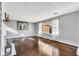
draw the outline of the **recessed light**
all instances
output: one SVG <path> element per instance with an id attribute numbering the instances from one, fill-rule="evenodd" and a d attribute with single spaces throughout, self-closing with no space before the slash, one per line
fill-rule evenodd
<path id="1" fill-rule="evenodd" d="M 52 14 L 56 14 L 55 15 L 59 13 L 55 12 Z"/>

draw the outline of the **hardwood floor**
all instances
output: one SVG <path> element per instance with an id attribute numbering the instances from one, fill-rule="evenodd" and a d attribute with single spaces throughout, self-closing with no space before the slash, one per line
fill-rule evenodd
<path id="1" fill-rule="evenodd" d="M 70 45 L 62 43 L 55 41 L 46 39 L 41 37 L 33 36 L 34 37 L 30 37 L 26 38 L 28 37 L 21 39 L 23 40 L 18 41 L 15 46 L 16 46 L 16 51 L 17 55 L 15 56 L 76 56 L 76 52 L 77 48 L 78 47 Z"/>

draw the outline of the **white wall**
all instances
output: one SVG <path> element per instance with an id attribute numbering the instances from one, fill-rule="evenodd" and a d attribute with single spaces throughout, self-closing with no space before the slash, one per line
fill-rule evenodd
<path id="1" fill-rule="evenodd" d="M 78 17 L 78 23 L 79 21 L 79 16 Z M 79 11 L 78 14 L 79 15 Z M 77 24 L 79 25 L 79 23 Z M 79 26 L 77 27 L 79 28 Z"/>
<path id="2" fill-rule="evenodd" d="M 78 28 L 77 30 L 78 32 L 78 36 L 77 34 L 78 40 L 77 38 L 78 42 L 79 42 L 78 38 L 79 40 L 79 11 L 77 17 L 78 18 L 77 21 L 78 26 L 77 24 Z"/>
<path id="3" fill-rule="evenodd" d="M 2 29 L 1 21 L 2 23 L 2 12 L 1 5 L 1 1 L 0 3 L 0 56 L 1 54 L 1 33 L 2 35 L 1 31 L 2 33 L 1 27 Z"/>
<path id="4" fill-rule="evenodd" d="M 9 22 L 11 23 L 7 23 L 7 26 L 13 29 L 18 31 L 18 34 L 17 35 L 13 35 L 12 33 L 12 35 L 9 33 L 7 33 L 7 36 L 14 37 L 21 37 L 26 36 L 30 36 L 34 35 L 34 24 L 32 23 L 28 23 L 28 30 L 17 30 L 17 22 L 13 20 L 11 21 Z M 21 36 L 21 34 L 22 34 L 22 35 Z"/>
<path id="5" fill-rule="evenodd" d="M 75 13 L 68 14 L 60 17 L 59 24 L 59 35 L 60 33 L 59 40 L 61 40 L 68 41 L 74 43 L 79 43 L 79 35 L 78 37 L 79 33 L 79 12 L 73 12 Z"/>
<path id="6" fill-rule="evenodd" d="M 39 34 L 39 23 L 34 23 L 34 34 L 35 36 Z"/>

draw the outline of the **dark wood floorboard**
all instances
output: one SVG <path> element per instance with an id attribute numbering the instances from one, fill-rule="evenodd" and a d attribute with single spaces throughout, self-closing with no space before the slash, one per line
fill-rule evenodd
<path id="1" fill-rule="evenodd" d="M 27 37 L 17 42 L 16 43 L 15 47 L 16 45 L 16 54 L 17 52 L 16 56 L 76 56 L 76 52 L 77 48 L 78 47 L 70 45 L 62 43 L 55 41 L 46 39 L 41 37 L 34 36 L 32 37 L 28 37 L 27 39 Z M 40 40 L 40 44 L 39 42 Z"/>

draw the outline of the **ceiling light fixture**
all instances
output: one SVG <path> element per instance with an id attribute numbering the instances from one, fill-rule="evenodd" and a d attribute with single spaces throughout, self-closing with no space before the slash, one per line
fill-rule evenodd
<path id="1" fill-rule="evenodd" d="M 52 14 L 56 15 L 59 13 L 55 12 Z"/>

